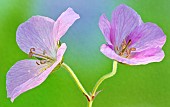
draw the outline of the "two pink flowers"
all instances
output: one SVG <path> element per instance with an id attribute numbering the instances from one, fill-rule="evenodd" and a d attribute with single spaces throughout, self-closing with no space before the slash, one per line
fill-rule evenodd
<path id="1" fill-rule="evenodd" d="M 19 61 L 11 67 L 7 74 L 6 89 L 7 87 L 7 95 L 11 100 L 13 102 L 15 98 L 24 92 L 33 88 L 41 84 L 56 67 L 60 67 L 63 61 L 63 56 L 65 52 L 67 47 L 65 43 L 60 43 L 60 38 L 66 33 L 69 28 L 76 20 L 81 17 L 70 8 L 69 8 L 64 12 L 62 13 L 56 21 L 53 20 L 47 17 L 39 16 L 35 16 L 31 18 L 27 21 L 20 25 L 17 30 L 16 39 L 17 43 L 21 50 L 22 50 L 26 53 L 31 57 L 34 57 L 38 59 L 31 59 L 23 60 Z M 155 24 L 148 22 L 149 23 L 144 23 L 139 15 L 131 8 L 125 5 L 119 5 L 113 12 L 111 21 L 108 21 L 105 15 L 101 15 L 99 22 L 99 26 L 106 40 L 106 44 L 102 44 L 100 51 L 109 58 L 125 64 L 134 65 L 147 64 L 153 62 L 160 62 L 165 56 L 162 48 L 166 40 L 166 37 L 162 29 Z"/>

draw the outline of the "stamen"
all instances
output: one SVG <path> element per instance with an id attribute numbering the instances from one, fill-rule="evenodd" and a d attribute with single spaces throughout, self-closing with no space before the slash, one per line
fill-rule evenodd
<path id="1" fill-rule="evenodd" d="M 119 49 L 117 45 L 115 48 L 116 51 L 119 51 Z"/>
<path id="2" fill-rule="evenodd" d="M 36 60 L 36 64 L 39 65 L 41 65 L 37 62 Z"/>
<path id="3" fill-rule="evenodd" d="M 30 51 L 31 52 L 35 51 L 35 48 L 31 48 Z"/>
<path id="4" fill-rule="evenodd" d="M 128 47 L 131 43 L 132 42 L 131 39 L 130 39 L 127 44 L 125 39 L 124 39 L 121 45 L 121 47 L 120 51 L 118 46 L 115 46 L 115 51 L 117 51 L 120 56 L 127 58 L 129 57 L 132 51 L 136 51 L 136 48 L 133 47 L 129 49 Z"/>
<path id="5" fill-rule="evenodd" d="M 33 56 L 33 51 L 35 51 L 35 48 L 31 48 L 29 54 L 28 54 L 30 58 Z"/>
<path id="6" fill-rule="evenodd" d="M 37 65 L 44 64 L 47 62 L 50 62 L 56 60 L 46 55 L 46 51 L 44 50 L 42 54 L 39 54 L 35 52 L 35 48 L 31 48 L 29 53 L 29 57 L 33 57 L 31 56 L 35 55 L 42 59 L 42 60 L 39 61 L 41 62 L 36 62 Z"/>
<path id="7" fill-rule="evenodd" d="M 127 59 L 130 55 L 130 50 L 128 49 L 126 49 L 126 53 L 127 55 L 126 57 Z"/>
<path id="8" fill-rule="evenodd" d="M 126 49 L 126 54 L 129 55 L 130 55 L 130 50 L 128 49 Z"/>
<path id="9" fill-rule="evenodd" d="M 118 54 L 121 56 L 124 54 L 121 52 Z"/>
<path id="10" fill-rule="evenodd" d="M 32 51 L 31 53 L 30 51 L 28 55 L 29 57 L 30 59 L 33 55 Z"/>
<path id="11" fill-rule="evenodd" d="M 122 51 L 122 55 L 126 50 L 127 48 L 131 43 L 131 38 L 126 45 L 124 49 L 123 47 L 121 53 Z"/>
<path id="12" fill-rule="evenodd" d="M 40 64 L 44 64 L 48 61 L 45 60 L 40 60 Z"/>
<path id="13" fill-rule="evenodd" d="M 128 45 L 132 44 L 131 43 L 131 39 L 130 39 L 127 44 Z"/>
<path id="14" fill-rule="evenodd" d="M 129 49 L 132 51 L 136 51 L 136 48 L 133 47 Z"/>
<path id="15" fill-rule="evenodd" d="M 47 59 L 54 60 L 54 59 L 46 55 L 45 56 L 46 52 L 44 49 L 43 54 L 39 54 L 35 53 L 35 48 L 31 48 L 29 53 L 29 57 L 33 57 L 31 56 L 36 55 L 44 59 Z M 33 51 L 34 51 L 34 52 L 33 53 Z"/>
<path id="16" fill-rule="evenodd" d="M 38 54 L 33 52 L 33 54 L 41 57 L 44 59 L 46 59 L 55 60 L 50 57 L 44 55 Z"/>
<path id="17" fill-rule="evenodd" d="M 122 46 L 121 44 L 122 50 L 126 48 L 126 44 L 122 44 Z"/>

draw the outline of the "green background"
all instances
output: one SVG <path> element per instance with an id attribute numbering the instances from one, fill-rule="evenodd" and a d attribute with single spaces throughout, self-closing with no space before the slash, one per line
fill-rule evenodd
<path id="1" fill-rule="evenodd" d="M 118 64 L 118 70 L 115 76 L 107 80 L 98 88 L 104 90 L 95 99 L 93 107 L 170 107 L 170 72 L 169 68 L 170 60 L 170 44 L 169 40 L 170 30 L 170 0 L 31 0 L 33 1 L 25 0 L 0 0 L 0 107 L 86 107 L 87 105 L 86 99 L 82 94 L 69 74 L 62 68 L 51 74 L 43 84 L 33 89 L 22 94 L 12 104 L 8 98 L 7 100 L 6 85 L 6 74 L 11 66 L 18 60 L 28 59 L 28 56 L 20 50 L 16 42 L 16 30 L 18 26 L 32 16 L 39 15 L 50 17 L 56 20 L 59 15 L 69 7 L 72 7 L 78 14 L 79 12 L 81 18 L 71 27 L 61 41 L 67 43 L 68 49 L 64 56 L 64 60 L 74 71 L 88 92 L 90 92 L 98 79 L 103 75 L 111 71 L 112 67 L 112 61 L 103 55 L 99 50 L 101 44 L 105 43 L 104 38 L 98 26 L 98 21 L 101 14 L 106 13 L 107 17 L 110 19 L 112 11 L 117 6 L 122 3 L 126 4 L 135 9 L 141 16 L 144 22 L 152 22 L 158 24 L 163 30 L 167 36 L 167 41 L 163 48 L 165 52 L 166 56 L 162 62 L 158 63 L 152 63 L 147 65 L 135 66 L 130 66 L 122 64 Z"/>

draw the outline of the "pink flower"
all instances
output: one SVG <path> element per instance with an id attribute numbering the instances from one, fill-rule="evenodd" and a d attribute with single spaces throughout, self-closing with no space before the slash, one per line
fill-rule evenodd
<path id="1" fill-rule="evenodd" d="M 100 16 L 99 26 L 106 40 L 107 44 L 103 44 L 100 49 L 102 53 L 108 57 L 108 58 L 116 60 L 119 62 L 124 63 L 131 65 L 135 65 L 146 64 L 153 62 L 160 62 L 164 57 L 165 56 L 163 51 L 162 48 L 166 40 L 166 37 L 162 29 L 155 24 L 149 22 L 145 23 L 143 23 L 140 16 L 131 8 L 125 5 L 120 5 L 113 11 L 112 16 L 111 22 L 109 22 L 105 15 Z"/>
<path id="2" fill-rule="evenodd" d="M 69 28 L 76 20 L 80 18 L 79 15 L 74 12 L 72 8 L 68 8 L 66 11 L 61 14 L 59 18 L 55 21 L 47 17 L 41 16 L 34 16 L 30 18 L 30 19 L 19 26 L 17 30 L 16 39 L 18 46 L 26 53 L 31 57 L 33 56 L 37 58 L 37 60 L 35 59 L 29 59 L 23 60 L 16 62 L 16 64 L 11 67 L 7 74 L 6 89 L 7 87 L 7 96 L 12 99 L 10 100 L 13 102 L 15 98 L 24 92 L 33 88 L 41 84 L 55 68 L 61 64 L 62 60 L 62 58 L 65 52 L 67 47 L 65 43 L 62 43 L 60 47 L 59 42 L 60 39 L 66 32 Z"/>

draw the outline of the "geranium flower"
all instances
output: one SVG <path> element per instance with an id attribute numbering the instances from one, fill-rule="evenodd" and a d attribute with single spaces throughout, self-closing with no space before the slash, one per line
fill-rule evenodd
<path id="1" fill-rule="evenodd" d="M 29 59 L 23 60 L 16 62 L 16 64 L 11 67 L 7 74 L 6 89 L 7 87 L 7 96 L 12 99 L 10 100 L 13 102 L 15 98 L 24 92 L 33 88 L 39 85 L 43 82 L 45 81 L 45 80 L 52 71 L 62 63 L 62 59 L 63 55 L 65 52 L 67 47 L 65 43 L 62 43 L 60 47 L 59 42 L 60 39 L 66 32 L 69 28 L 76 20 L 80 18 L 78 14 L 73 11 L 72 8 L 68 8 L 66 11 L 61 14 L 59 18 L 55 21 L 47 17 L 41 16 L 34 16 L 32 17 L 27 21 L 22 24 L 18 27 L 16 35 L 16 39 L 17 43 L 21 50 L 22 50 L 26 53 L 31 57 L 33 56 L 37 58 L 37 60 L 35 59 Z"/>
<path id="2" fill-rule="evenodd" d="M 113 11 L 112 16 L 111 22 L 110 23 L 104 14 L 100 17 L 99 24 L 99 26 L 106 40 L 107 44 L 103 44 L 101 47 L 100 51 L 109 58 L 112 59 L 116 60 L 119 62 L 131 65 L 135 65 L 146 64 L 153 62 L 160 62 L 164 57 L 164 53 L 162 49 L 163 46 L 166 40 L 166 37 L 162 29 L 155 24 L 149 22 L 145 23 L 143 23 L 140 16 L 131 8 L 123 4 L 119 6 Z"/>

